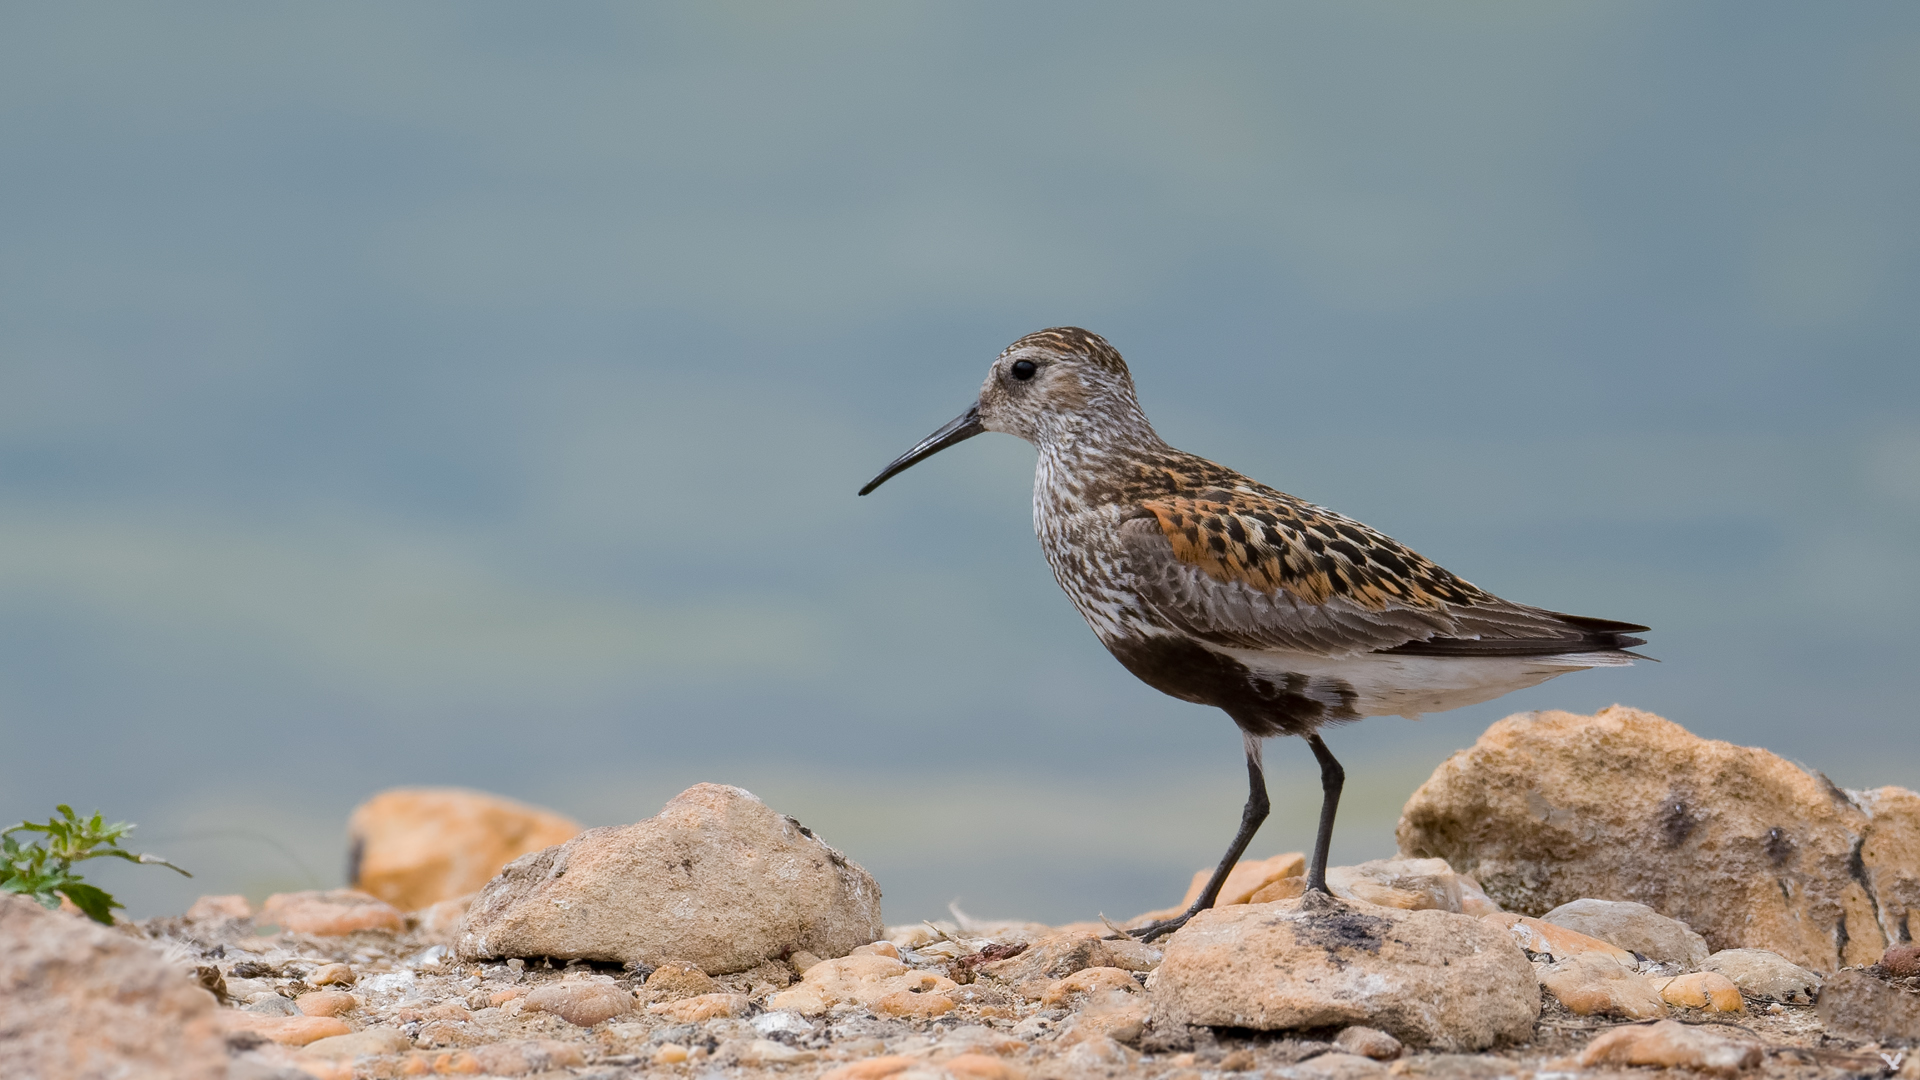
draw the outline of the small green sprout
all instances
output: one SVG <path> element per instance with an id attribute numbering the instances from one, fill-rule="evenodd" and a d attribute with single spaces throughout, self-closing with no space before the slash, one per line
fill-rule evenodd
<path id="1" fill-rule="evenodd" d="M 59 817 L 50 817 L 46 823 L 22 822 L 0 833 L 0 891 L 30 896 L 49 909 L 57 909 L 63 895 L 94 921 L 112 926 L 112 909 L 125 907 L 104 890 L 86 883 L 71 870 L 74 864 L 91 858 L 112 857 L 139 864 L 163 865 L 191 878 L 192 874 L 155 855 L 130 853 L 119 846 L 119 841 L 136 827 L 128 823 L 105 824 L 98 811 L 89 819 L 79 818 L 68 805 L 58 805 Z M 17 832 L 42 833 L 45 837 L 22 846 L 12 835 Z"/>

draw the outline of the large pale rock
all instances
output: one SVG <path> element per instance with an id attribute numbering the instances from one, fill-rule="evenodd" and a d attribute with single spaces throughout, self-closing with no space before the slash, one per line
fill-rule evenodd
<path id="1" fill-rule="evenodd" d="M 582 831 L 577 823 L 559 814 L 499 796 L 457 788 L 413 788 L 384 791 L 357 807 L 348 821 L 351 850 L 349 875 L 355 887 L 405 911 L 415 911 L 477 891 L 513 859 L 564 842 Z"/>
<path id="2" fill-rule="evenodd" d="M 1645 905 L 1627 901 L 1611 901 L 1583 898 L 1557 907 L 1545 914 L 1541 920 L 1609 943 L 1653 960 L 1684 965 L 1689 970 L 1698 968 L 1711 954 L 1704 939 L 1683 922 L 1665 917 Z"/>
<path id="3" fill-rule="evenodd" d="M 1897 788 L 1852 794 L 1764 750 L 1698 738 L 1656 715 L 1616 706 L 1591 717 L 1557 712 L 1517 714 L 1492 725 L 1471 749 L 1455 754 L 1409 799 L 1398 827 L 1400 850 L 1406 856 L 1438 857 L 1476 878 L 1494 900 L 1509 910 L 1536 915 L 1583 897 L 1636 901 L 1689 924 L 1712 948 L 1766 948 L 1819 972 L 1876 960 L 1920 901 L 1920 796 Z"/>
<path id="4" fill-rule="evenodd" d="M 1757 949 L 1734 949 L 1714 953 L 1701 966 L 1703 970 L 1726 975 L 1746 996 L 1793 1004 L 1809 1004 L 1817 997 L 1822 981 L 1819 976 L 1770 951 Z"/>
<path id="5" fill-rule="evenodd" d="M 24 897 L 0 894 L 0 1074 L 11 1077 L 151 1077 L 157 1080 L 218 1080 L 227 1076 L 227 1055 L 213 995 L 196 984 L 190 969 L 166 963 L 156 951 L 136 939 L 81 918 L 50 912 Z"/>
<path id="6" fill-rule="evenodd" d="M 1158 1029 L 1194 1024 L 1274 1030 L 1365 1025 L 1385 1031 L 1409 1044 L 1450 1049 L 1480 1049 L 1530 1036 L 1541 1001 L 1532 965 L 1508 933 L 1477 918 L 1435 910 L 1405 910 L 1352 903 L 1312 894 L 1297 900 L 1203 911 L 1169 939 L 1153 984 L 1153 1019 Z"/>
<path id="7" fill-rule="evenodd" d="M 484 888 L 470 907 L 456 946 L 462 959 L 546 957 L 608 961 L 651 966 L 685 960 L 712 974 L 738 972 L 799 951 L 835 958 L 881 935 L 880 891 L 870 874 L 744 789 L 701 783 L 676 796 L 656 817 L 632 825 L 591 829 L 558 846 L 516 859 Z"/>

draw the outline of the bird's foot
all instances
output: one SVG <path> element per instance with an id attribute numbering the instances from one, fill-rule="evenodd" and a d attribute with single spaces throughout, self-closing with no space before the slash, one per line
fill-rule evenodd
<path id="1" fill-rule="evenodd" d="M 1155 921 L 1128 931 L 1131 936 L 1144 943 L 1150 943 L 1179 929 L 1203 908 L 1194 907 L 1173 918 Z"/>

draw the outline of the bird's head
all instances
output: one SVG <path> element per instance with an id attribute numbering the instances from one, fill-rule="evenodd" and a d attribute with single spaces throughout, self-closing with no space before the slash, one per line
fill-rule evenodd
<path id="1" fill-rule="evenodd" d="M 1136 429 L 1151 432 L 1138 406 L 1131 376 L 1118 351 L 1099 335 L 1076 327 L 1057 327 L 1031 333 L 1010 344 L 993 363 L 975 404 L 895 460 L 859 492 L 864 496 L 894 475 L 948 447 L 986 431 L 1009 433 L 1042 447 L 1067 440 L 1092 427 L 1115 434 Z"/>

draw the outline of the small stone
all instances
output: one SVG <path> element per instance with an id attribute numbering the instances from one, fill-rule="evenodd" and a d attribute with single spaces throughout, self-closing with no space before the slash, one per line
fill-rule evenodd
<path id="1" fill-rule="evenodd" d="M 956 1007 L 956 1003 L 950 998 L 936 992 L 919 992 L 911 990 L 897 990 L 874 1001 L 868 1006 L 875 1015 L 898 1018 L 929 1019 L 945 1014 Z"/>
<path id="2" fill-rule="evenodd" d="M 270 896 L 262 907 L 258 921 L 279 925 L 289 932 L 319 936 L 341 936 L 363 930 L 381 930 L 397 932 L 404 928 L 404 919 L 399 911 L 376 897 L 349 889 L 275 894 Z"/>
<path id="3" fill-rule="evenodd" d="M 1569 1010 L 1580 1015 L 1615 1015 L 1637 1020 L 1665 1017 L 1667 1012 L 1659 992 L 1651 981 L 1604 954 L 1580 953 L 1543 967 L 1539 973 L 1539 983 Z"/>
<path id="4" fill-rule="evenodd" d="M 1258 1058 L 1251 1050 L 1242 1048 L 1229 1053 L 1220 1060 L 1217 1067 L 1223 1072 L 1246 1072 L 1256 1068 L 1258 1064 Z"/>
<path id="5" fill-rule="evenodd" d="M 1654 980 L 1654 985 L 1665 1002 L 1670 1005 L 1719 1013 L 1745 1013 L 1744 1000 L 1738 987 L 1726 976 L 1717 972 L 1702 971 L 1666 979 Z"/>
<path id="6" fill-rule="evenodd" d="M 1821 988 L 1815 1010 L 1829 1034 L 1860 1041 L 1905 1044 L 1920 1042 L 1920 995 L 1894 985 L 1858 969 L 1846 969 L 1832 975 Z"/>
<path id="7" fill-rule="evenodd" d="M 186 911 L 186 919 L 198 921 L 227 920 L 243 920 L 251 917 L 253 911 L 245 897 L 237 894 L 220 895 L 202 895 Z"/>
<path id="8" fill-rule="evenodd" d="M 356 980 L 355 971 L 346 963 L 331 963 L 320 966 L 307 976 L 305 981 L 311 986 L 342 985 L 353 985 Z"/>
<path id="9" fill-rule="evenodd" d="M 1282 1075 L 1293 1080 L 1364 1080 L 1388 1075 L 1387 1068 L 1374 1059 L 1357 1054 L 1336 1052 L 1319 1055 L 1281 1071 Z"/>
<path id="10" fill-rule="evenodd" d="M 672 1000 L 720 992 L 720 986 L 696 965 L 683 961 L 668 961 L 661 964 L 648 976 L 645 985 L 649 998 L 655 1002 Z"/>
<path id="11" fill-rule="evenodd" d="M 680 1023 L 695 1023 L 717 1018 L 732 1018 L 745 1015 L 749 1007 L 749 998 L 746 994 L 710 993 L 651 1005 L 646 1009 L 649 1013 L 666 1017 Z"/>
<path id="12" fill-rule="evenodd" d="M 470 893 L 459 897 L 439 901 L 415 912 L 408 917 L 408 921 L 417 934 L 427 939 L 450 943 L 454 940 L 465 918 L 466 913 L 477 893 Z"/>
<path id="13" fill-rule="evenodd" d="M 868 1004 L 901 990 L 940 991 L 958 988 L 954 981 L 923 972 L 912 972 L 901 961 L 883 955 L 867 954 L 849 956 L 811 966 L 796 987 L 774 994 L 768 1001 L 768 1008 L 794 1011 L 806 1016 L 816 1016 L 841 1003 Z"/>
<path id="14" fill-rule="evenodd" d="M 651 1063 L 656 1066 L 675 1065 L 687 1062 L 689 1055 L 688 1047 L 673 1043 L 666 1043 L 661 1045 L 656 1049 L 651 1057 Z"/>
<path id="15" fill-rule="evenodd" d="M 581 1047 L 575 1044 L 553 1040 L 518 1040 L 474 1047 L 470 1052 L 472 1060 L 479 1067 L 470 1071 L 502 1076 L 517 1076 L 563 1068 L 582 1066 L 585 1060 Z"/>
<path id="16" fill-rule="evenodd" d="M 1654 1024 L 1622 1026 L 1603 1033 L 1591 1041 L 1577 1060 L 1582 1067 L 1617 1065 L 1683 1068 L 1722 1073 L 1731 1073 L 1758 1065 L 1764 1057 L 1761 1048 L 1755 1045 L 1726 1038 L 1700 1028 L 1667 1019 Z"/>
<path id="17" fill-rule="evenodd" d="M 916 1059 L 903 1055 L 884 1055 L 847 1063 L 823 1073 L 820 1080 L 881 1080 L 906 1070 L 919 1063 Z"/>
<path id="18" fill-rule="evenodd" d="M 635 1006 L 631 993 L 610 979 L 569 979 L 536 987 L 526 995 L 524 1009 L 547 1012 L 577 1026 L 590 1027 L 602 1021 L 631 1012 Z"/>
<path id="19" fill-rule="evenodd" d="M 789 964 L 797 974 L 804 975 L 811 967 L 821 962 L 821 958 L 805 949 L 793 951 L 787 958 Z"/>
<path id="20" fill-rule="evenodd" d="M 1048 981 L 1062 978 L 1089 967 L 1115 967 L 1130 970 L 1149 970 L 1161 952 L 1135 942 L 1103 940 L 1101 933 L 1082 930 L 1057 934 L 1042 938 L 1011 958 L 980 964 L 976 970 L 1001 981 L 1017 985 L 1035 980 Z"/>
<path id="21" fill-rule="evenodd" d="M 1056 1006 L 1069 1003 L 1073 998 L 1100 991 L 1121 990 L 1135 993 L 1141 988 L 1129 971 L 1113 967 L 1095 967 L 1081 970 L 1049 984 L 1040 999 L 1043 1005 Z"/>
<path id="22" fill-rule="evenodd" d="M 1060 1037 L 1061 1043 L 1068 1043 L 1097 1034 L 1124 1044 L 1134 1043 L 1141 1037 L 1150 1014 L 1147 1002 L 1135 994 L 1110 991 L 1103 997 L 1089 998 L 1082 1013 L 1073 1018 L 1073 1029 Z"/>
<path id="23" fill-rule="evenodd" d="M 1017 1080 L 1018 1075 L 1007 1063 L 996 1057 L 972 1052 L 958 1055 L 940 1063 L 940 1067 L 957 1080 Z"/>
<path id="24" fill-rule="evenodd" d="M 292 1001 L 276 992 L 271 991 L 254 995 L 249 999 L 249 1004 L 245 1007 L 245 1011 L 268 1016 L 288 1016 L 301 1015 L 301 1012 Z"/>
<path id="25" fill-rule="evenodd" d="M 886 956 L 897 960 L 901 958 L 899 950 L 892 942 L 883 940 L 856 947 L 850 951 L 849 955 L 877 955 Z"/>
<path id="26" fill-rule="evenodd" d="M 1401 1042 L 1386 1032 L 1366 1026 L 1354 1025 L 1342 1029 L 1333 1041 L 1336 1046 L 1349 1053 L 1374 1060 L 1389 1060 L 1399 1057 L 1403 1048 Z"/>
<path id="27" fill-rule="evenodd" d="M 1821 981 L 1819 976 L 1770 951 L 1762 949 L 1730 949 L 1714 953 L 1700 966 L 1705 970 L 1714 971 L 1729 977 L 1746 996 L 1792 1004 L 1809 1004 L 1820 991 Z"/>
<path id="28" fill-rule="evenodd" d="M 1886 950 L 1879 963 L 1892 978 L 1908 978 L 1920 975 L 1920 945 L 1909 944 L 1895 946 Z"/>
<path id="29" fill-rule="evenodd" d="M 1303 877 L 1306 869 L 1306 855 L 1293 851 L 1261 860 L 1241 860 L 1229 873 L 1215 902 L 1215 908 L 1249 903 L 1260 890 L 1270 884 L 1289 877 Z M 1195 872 L 1185 895 L 1177 905 L 1137 916 L 1129 925 L 1136 925 L 1180 915 L 1199 898 L 1215 869 L 1210 867 Z"/>
<path id="30" fill-rule="evenodd" d="M 223 1010 L 219 1015 L 223 1027 L 231 1034 L 252 1033 L 283 1045 L 304 1046 L 323 1038 L 348 1034 L 351 1030 L 344 1022 L 332 1017 L 306 1016 L 270 1016 L 239 1010 Z"/>
<path id="31" fill-rule="evenodd" d="M 403 1032 L 395 1028 L 372 1028 L 365 1030 L 321 1038 L 306 1045 L 300 1052 L 303 1057 L 345 1059 L 367 1056 L 404 1053 L 412 1048 L 412 1040 Z"/>
<path id="32" fill-rule="evenodd" d="M 1644 904 L 1583 898 L 1556 907 L 1541 917 L 1542 921 L 1566 928 L 1661 962 L 1679 964 L 1688 969 L 1698 968 L 1711 955 L 1705 939 L 1685 923 L 1662 915 Z"/>
<path id="33" fill-rule="evenodd" d="M 1623 948 L 1555 924 L 1510 913 L 1501 913 L 1483 917 L 1486 923 L 1507 929 L 1524 950 L 1533 954 L 1547 955 L 1556 961 L 1583 954 L 1600 954 L 1629 967 L 1638 963 L 1633 954 Z"/>
<path id="34" fill-rule="evenodd" d="M 1452 1049 L 1479 1049 L 1531 1035 L 1541 1000 L 1532 966 L 1509 932 L 1480 919 L 1441 911 L 1364 906 L 1312 893 L 1300 900 L 1204 911 L 1168 939 L 1164 961 L 1154 976 L 1152 1015 L 1156 1029 L 1177 1030 L 1183 1025 L 1226 1026 L 1267 1030 L 1364 1025 L 1380 1028 L 1409 1043 Z"/>
<path id="35" fill-rule="evenodd" d="M 1287 877 L 1273 880 L 1264 885 L 1249 898 L 1249 904 L 1261 904 L 1297 898 L 1305 894 L 1306 881 L 1304 877 Z"/>
<path id="36" fill-rule="evenodd" d="M 488 1005 L 494 1007 L 504 1006 L 507 1002 L 525 997 L 531 988 L 525 987 L 508 987 L 488 994 Z"/>
<path id="37" fill-rule="evenodd" d="M 796 1013 L 777 1010 L 763 1013 L 753 1018 L 752 1023 L 754 1030 L 762 1036 L 770 1036 L 778 1034 L 799 1035 L 811 1035 L 815 1028 L 808 1020 Z"/>
<path id="38" fill-rule="evenodd" d="M 1442 858 L 1374 860 L 1353 866 L 1328 868 L 1327 879 L 1329 891 L 1343 898 L 1407 910 L 1438 910 L 1461 913 L 1466 889 L 1462 879 Z M 1478 885 L 1474 885 L 1471 891 L 1479 893 Z"/>
<path id="39" fill-rule="evenodd" d="M 310 1016 L 338 1016 L 357 1009 L 361 1003 L 352 995 L 342 991 L 315 991 L 298 996 L 293 1003 L 302 1014 Z"/>

